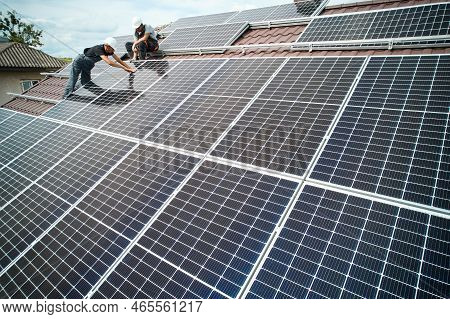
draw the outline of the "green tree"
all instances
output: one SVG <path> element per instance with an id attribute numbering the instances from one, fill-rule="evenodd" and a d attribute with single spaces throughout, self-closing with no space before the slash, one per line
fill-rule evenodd
<path id="1" fill-rule="evenodd" d="M 8 11 L 5 16 L 1 11 L 0 14 L 0 32 L 2 32 L 2 36 L 8 38 L 12 42 L 22 43 L 34 47 L 42 46 L 41 40 L 43 31 L 35 28 L 34 24 L 29 24 L 22 21 L 18 16 L 16 11 Z"/>

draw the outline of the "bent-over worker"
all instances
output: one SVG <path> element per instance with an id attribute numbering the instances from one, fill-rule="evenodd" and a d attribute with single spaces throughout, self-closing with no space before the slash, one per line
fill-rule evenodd
<path id="1" fill-rule="evenodd" d="M 132 73 L 136 71 L 135 69 L 130 67 L 115 54 L 116 40 L 110 37 L 105 40 L 103 44 L 84 49 L 84 53 L 79 55 L 74 59 L 70 73 L 69 79 L 65 88 L 64 98 L 68 97 L 74 90 L 81 73 L 81 85 L 87 84 L 91 79 L 91 71 L 95 64 L 96 63 L 102 60 L 111 66 L 121 68 L 127 72 Z M 117 62 L 112 61 L 107 57 L 112 56 Z"/>
<path id="2" fill-rule="evenodd" d="M 135 60 L 140 59 L 145 60 L 147 52 L 155 52 L 159 50 L 159 45 L 156 32 L 151 25 L 143 23 L 141 18 L 135 16 L 132 20 L 132 26 L 134 30 L 134 42 L 128 42 L 124 45 L 127 51 L 130 58 Z"/>

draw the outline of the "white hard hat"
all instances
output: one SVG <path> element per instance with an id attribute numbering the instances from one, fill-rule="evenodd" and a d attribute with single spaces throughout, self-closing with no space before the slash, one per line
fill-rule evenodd
<path id="1" fill-rule="evenodd" d="M 113 38 L 113 37 L 109 37 L 104 40 L 104 44 L 106 44 L 113 48 L 115 51 L 117 43 L 116 39 Z"/>
<path id="2" fill-rule="evenodd" d="M 133 17 L 132 22 L 132 26 L 135 30 L 136 29 L 142 24 L 142 19 L 139 17 Z"/>

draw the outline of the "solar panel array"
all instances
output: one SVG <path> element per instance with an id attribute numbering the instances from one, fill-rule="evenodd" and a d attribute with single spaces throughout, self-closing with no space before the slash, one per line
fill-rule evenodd
<path id="1" fill-rule="evenodd" d="M 138 72 L 131 75 L 111 68 L 39 118 L 0 109 L 0 220 L 0 298 L 402 298 L 449 298 L 450 223 L 449 146 L 450 55 L 425 56 L 208 59 L 143 62 L 137 65 Z"/>
<path id="2" fill-rule="evenodd" d="M 163 33 L 169 33 L 174 31 L 177 29 L 202 26 L 206 26 L 226 23 L 230 17 L 234 16 L 237 12 L 228 12 L 226 13 L 222 13 L 209 15 L 181 18 L 177 20 L 162 30 Z"/>
<path id="3" fill-rule="evenodd" d="M 248 27 L 248 23 L 244 22 L 236 22 L 238 23 L 217 24 L 217 25 L 194 27 L 179 29 L 174 31 L 160 43 L 160 49 L 166 52 L 172 50 L 186 50 L 200 48 L 215 47 L 231 45 Z"/>
<path id="4" fill-rule="evenodd" d="M 314 19 L 300 36 L 297 42 L 316 42 L 331 41 L 354 40 L 363 40 L 418 37 L 435 36 L 446 36 L 450 35 L 449 31 L 450 11 L 450 4 L 446 3 L 438 4 L 386 10 L 370 12 L 318 17 Z"/>

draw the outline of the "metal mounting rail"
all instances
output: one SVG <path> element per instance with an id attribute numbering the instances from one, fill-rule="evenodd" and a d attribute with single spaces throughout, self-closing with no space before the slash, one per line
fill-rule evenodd
<path id="1" fill-rule="evenodd" d="M 60 102 L 61 100 L 50 99 L 41 97 L 32 96 L 28 95 L 24 95 L 8 92 L 6 93 L 17 98 L 21 98 L 23 99 L 36 101 L 49 103 L 56 104 Z"/>

